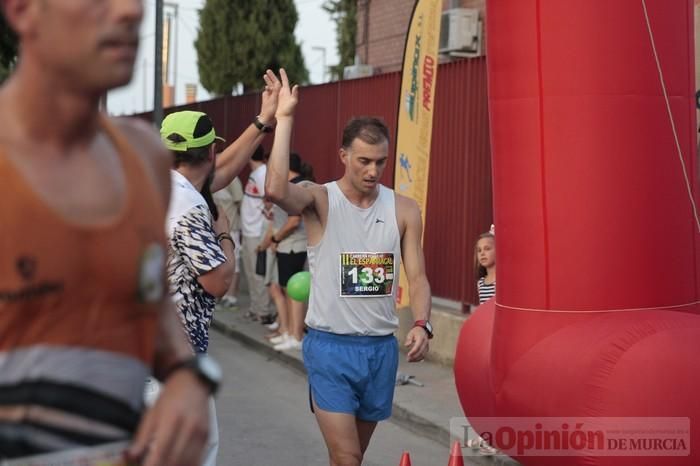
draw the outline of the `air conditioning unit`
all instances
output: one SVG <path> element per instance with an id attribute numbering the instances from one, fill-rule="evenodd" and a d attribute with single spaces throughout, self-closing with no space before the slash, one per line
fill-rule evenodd
<path id="1" fill-rule="evenodd" d="M 370 65 L 359 64 L 355 64 L 350 66 L 346 66 L 343 71 L 343 79 L 352 79 L 369 77 L 374 74 L 374 68 Z"/>
<path id="2" fill-rule="evenodd" d="M 473 57 L 482 55 L 483 29 L 482 22 L 479 17 L 479 10 L 471 8 L 455 8 L 442 12 L 439 51 L 441 53 L 453 56 Z"/>

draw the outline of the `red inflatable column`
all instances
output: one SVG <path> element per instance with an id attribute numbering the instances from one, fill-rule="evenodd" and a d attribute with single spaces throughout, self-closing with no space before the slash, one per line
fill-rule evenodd
<path id="1" fill-rule="evenodd" d="M 492 0 L 487 11 L 489 85 L 493 154 L 496 223 L 498 227 L 498 303 L 508 308 L 578 311 L 632 308 L 660 308 L 698 301 L 698 232 L 677 148 L 681 151 L 692 184 L 695 188 L 695 142 L 693 20 L 692 1 L 640 0 L 522 0 L 516 1 Z M 511 360 L 512 352 L 520 353 L 563 322 L 556 316 L 540 321 L 530 334 L 510 341 L 515 344 L 500 360 Z M 496 318 L 496 331 L 523 334 L 521 315 L 499 311 Z M 661 82 L 656 59 L 660 61 L 665 87 Z M 665 88 L 673 120 L 669 118 Z M 649 25 L 643 10 L 646 3 Z"/>
<path id="2" fill-rule="evenodd" d="M 487 50 L 498 253 L 497 304 L 484 305 L 464 324 L 454 370 L 462 404 L 468 416 L 593 417 L 601 420 L 616 417 L 689 417 L 692 426 L 700 421 L 697 393 L 700 387 L 698 292 L 700 285 L 700 237 L 693 204 L 697 202 L 696 130 L 694 99 L 693 9 L 691 0 L 490 0 L 487 4 Z M 655 465 L 654 458 L 619 458 L 594 454 L 564 458 L 520 457 L 526 465 Z M 665 465 L 696 465 L 700 459 L 700 432 L 691 430 L 691 456 L 662 459 Z"/>

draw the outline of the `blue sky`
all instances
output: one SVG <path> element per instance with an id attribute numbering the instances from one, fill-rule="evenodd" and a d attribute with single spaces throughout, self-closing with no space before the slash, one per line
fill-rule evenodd
<path id="1" fill-rule="evenodd" d="M 155 0 L 144 0 L 144 6 L 146 10 L 141 30 L 141 44 L 133 79 L 130 85 L 110 92 L 108 99 L 108 111 L 115 115 L 131 114 L 153 109 L 154 33 Z M 323 52 L 313 47 L 325 47 L 326 66 L 338 63 L 335 26 L 330 17 L 321 7 L 324 0 L 295 0 L 299 14 L 299 20 L 295 32 L 297 39 L 301 44 L 307 68 L 310 73 L 310 79 L 313 84 L 324 82 L 322 77 L 323 61 Z M 169 79 L 176 85 L 176 104 L 185 103 L 185 83 L 198 83 L 197 58 L 193 43 L 196 37 L 199 24 L 198 10 L 204 5 L 205 0 L 165 0 L 165 14 L 174 12 L 173 5 L 177 5 L 177 19 L 173 21 L 173 47 L 172 66 Z M 208 100 L 209 94 L 199 84 L 197 94 L 198 100 Z"/>

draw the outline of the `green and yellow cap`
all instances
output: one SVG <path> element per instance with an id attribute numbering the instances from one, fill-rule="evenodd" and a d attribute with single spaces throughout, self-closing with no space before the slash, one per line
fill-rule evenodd
<path id="1" fill-rule="evenodd" d="M 217 140 L 224 141 L 224 139 L 217 136 L 211 119 L 204 112 L 188 111 L 182 111 L 169 114 L 163 121 L 160 131 L 162 141 L 168 149 L 178 152 L 184 152 L 190 149 L 205 147 Z"/>

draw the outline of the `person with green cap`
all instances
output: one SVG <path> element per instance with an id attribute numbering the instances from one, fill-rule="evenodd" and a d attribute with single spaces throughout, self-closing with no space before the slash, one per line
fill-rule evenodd
<path id="1" fill-rule="evenodd" d="M 218 210 L 211 193 L 225 187 L 237 176 L 271 127 L 275 112 L 279 86 L 266 86 L 262 96 L 261 112 L 239 138 L 220 154 L 216 153 L 216 143 L 224 140 L 217 135 L 210 117 L 201 111 L 182 111 L 169 114 L 164 120 L 160 130 L 162 142 L 173 154 L 174 162 L 171 174 L 172 189 L 166 223 L 169 251 L 167 265 L 167 275 L 171 294 L 193 350 L 201 359 L 207 359 L 210 326 L 217 298 L 222 297 L 230 287 L 235 265 L 234 242 L 230 234 L 229 222 L 222 208 Z M 210 430 L 203 463 L 206 466 L 215 465 L 218 446 L 218 431 L 213 396 L 210 400 Z"/>

